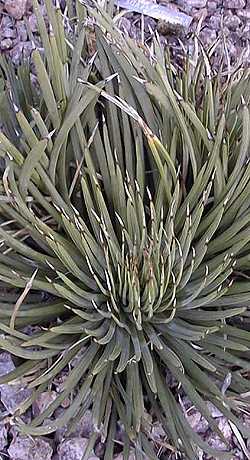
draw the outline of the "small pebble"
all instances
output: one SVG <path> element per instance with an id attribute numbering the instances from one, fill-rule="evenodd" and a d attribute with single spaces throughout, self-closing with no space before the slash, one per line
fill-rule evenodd
<path id="1" fill-rule="evenodd" d="M 2 33 L 3 37 L 6 38 L 15 38 L 16 36 L 16 31 L 12 28 L 8 28 L 8 27 L 4 29 Z"/>
<path id="2" fill-rule="evenodd" d="M 238 16 L 244 20 L 248 20 L 249 22 L 250 18 L 250 9 L 244 9 L 242 10 L 241 10 L 237 12 Z"/>
<path id="3" fill-rule="evenodd" d="M 210 17 L 210 25 L 213 30 L 219 31 L 221 27 L 221 15 L 219 14 L 215 14 Z"/>
<path id="4" fill-rule="evenodd" d="M 82 458 L 86 449 L 88 442 L 88 440 L 84 438 L 71 438 L 64 441 L 59 445 L 58 450 L 58 456 L 59 460 L 82 460 Z M 99 460 L 98 457 L 93 454 L 87 459 L 90 460 Z"/>
<path id="5" fill-rule="evenodd" d="M 12 40 L 9 38 L 5 38 L 7 39 L 3 39 L 0 44 L 1 49 L 3 50 L 7 50 L 11 48 L 12 46 Z"/>
<path id="6" fill-rule="evenodd" d="M 36 32 L 38 31 L 37 20 L 36 16 L 33 12 L 28 18 L 29 25 L 32 32 Z"/>
<path id="7" fill-rule="evenodd" d="M 250 22 L 243 28 L 242 33 L 242 39 L 245 40 L 249 40 L 250 34 Z"/>
<path id="8" fill-rule="evenodd" d="M 17 21 L 16 24 L 17 35 L 18 35 L 20 41 L 25 42 L 27 41 L 28 37 L 27 33 L 27 29 L 24 21 Z"/>
<path id="9" fill-rule="evenodd" d="M 33 415 L 36 417 L 46 410 L 50 405 L 55 400 L 58 395 L 55 391 L 48 391 L 40 394 L 36 400 L 34 402 L 32 406 Z"/>
<path id="10" fill-rule="evenodd" d="M 0 451 L 4 451 L 2 450 L 8 445 L 8 441 L 7 437 L 8 433 L 6 426 L 2 423 L 0 425 Z"/>
<path id="11" fill-rule="evenodd" d="M 1 21 L 1 25 L 0 29 L 2 34 L 6 28 L 13 28 L 14 24 L 14 22 L 12 18 L 11 17 L 7 15 L 3 15 Z"/>
<path id="12" fill-rule="evenodd" d="M 242 10 L 245 6 L 245 0 L 224 0 L 223 3 L 224 8 L 231 9 L 235 9 Z"/>
<path id="13" fill-rule="evenodd" d="M 215 30 L 208 27 L 204 27 L 204 28 L 201 32 L 200 37 L 204 44 L 206 45 L 210 45 L 216 40 L 217 36 L 216 32 Z"/>
<path id="14" fill-rule="evenodd" d="M 19 20 L 20 19 L 24 16 L 26 9 L 26 4 L 27 4 L 26 0 L 5 0 L 4 7 L 6 11 L 9 15 L 15 19 Z"/>
<path id="15" fill-rule="evenodd" d="M 16 65 L 16 66 L 20 64 L 20 61 L 22 57 L 23 45 L 23 43 L 18 43 L 10 50 L 9 55 L 14 65 Z"/>
<path id="16" fill-rule="evenodd" d="M 207 3 L 207 0 L 186 0 L 187 5 L 191 7 L 192 8 L 202 8 L 206 7 Z"/>
<path id="17" fill-rule="evenodd" d="M 53 452 L 53 450 L 50 444 L 50 440 L 45 439 L 40 437 L 36 438 L 32 438 L 31 436 L 18 436 L 13 439 L 8 450 L 9 455 L 11 460 L 51 460 Z"/>
<path id="18" fill-rule="evenodd" d="M 223 417 L 223 415 L 221 411 L 213 404 L 209 401 L 208 403 L 207 401 L 207 407 L 212 417 L 216 418 Z"/>
<path id="19" fill-rule="evenodd" d="M 217 9 L 217 5 L 216 1 L 209 1 L 207 7 L 208 5 L 208 10 L 211 14 L 211 12 L 215 12 Z"/>
<path id="20" fill-rule="evenodd" d="M 230 30 L 234 31 L 238 29 L 240 27 L 241 23 L 241 22 L 240 18 L 236 15 L 231 14 L 227 16 L 226 16 L 224 20 L 224 23 L 226 27 Z"/>

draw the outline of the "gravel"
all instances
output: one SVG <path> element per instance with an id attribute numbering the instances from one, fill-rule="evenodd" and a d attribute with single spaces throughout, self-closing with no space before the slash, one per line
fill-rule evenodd
<path id="1" fill-rule="evenodd" d="M 17 436 L 11 443 L 8 452 L 11 460 L 51 460 L 53 452 L 50 441 L 42 438 L 32 438 L 29 436 Z"/>
<path id="2" fill-rule="evenodd" d="M 0 426 L 0 451 L 3 451 L 8 445 L 8 441 L 7 436 L 8 432 L 6 427 L 4 423 L 1 423 Z"/>
<path id="3" fill-rule="evenodd" d="M 189 30 L 184 34 L 171 28 L 162 20 L 157 21 L 145 15 L 143 22 L 146 42 L 151 40 L 151 31 L 156 29 L 161 36 L 161 40 L 169 45 L 176 56 L 183 52 L 180 39 L 190 54 L 193 50 L 193 40 L 191 32 L 196 32 L 205 46 L 210 46 L 219 37 L 224 37 L 224 46 L 218 46 L 215 52 L 214 65 L 218 66 L 221 61 L 221 56 L 227 51 L 230 60 L 228 64 L 233 65 L 240 59 L 241 65 L 248 66 L 250 62 L 250 49 L 249 45 L 250 35 L 250 0 L 176 0 L 172 2 L 168 0 L 158 0 L 159 3 L 177 11 L 183 12 L 192 16 L 193 20 Z M 32 51 L 31 33 L 34 41 L 39 47 L 39 37 L 36 18 L 32 10 L 32 0 L 0 0 L 0 51 L 5 55 L 9 56 L 15 65 L 19 64 L 23 58 L 28 58 Z M 120 28 L 126 33 L 140 41 L 142 37 L 141 24 L 141 15 L 132 12 L 125 15 L 120 21 Z M 42 0 L 41 5 L 41 10 L 46 20 L 46 11 Z"/>
<path id="4" fill-rule="evenodd" d="M 82 458 L 88 443 L 88 439 L 76 437 L 76 438 L 67 439 L 60 444 L 58 450 L 58 456 L 59 460 L 82 460 Z M 96 457 L 94 454 L 90 456 L 88 460 L 97 460 L 100 458 Z"/>
<path id="5" fill-rule="evenodd" d="M 9 57 L 15 65 L 19 65 L 23 59 L 30 57 L 33 48 L 31 39 L 31 35 L 28 34 L 28 28 L 33 35 L 32 39 L 39 45 L 39 38 L 36 18 L 32 10 L 32 0 L 0 0 L 0 51 L 5 55 Z M 46 14 L 43 4 L 41 8 L 45 18 Z"/>
<path id="6" fill-rule="evenodd" d="M 13 400 L 16 411 L 24 398 L 16 399 L 17 387 L 27 392 L 28 390 L 22 382 L 18 382 L 14 385 L 0 385 L 0 460 L 2 455 L 5 460 L 81 460 L 87 445 L 88 439 L 93 432 L 94 428 L 91 415 L 91 411 L 87 411 L 79 421 L 73 432 L 68 434 L 65 428 L 60 429 L 52 436 L 33 437 L 21 435 L 13 424 Z M 227 446 L 216 434 L 212 432 L 207 421 L 202 416 L 190 403 L 188 399 L 184 397 L 181 404 L 186 417 L 192 428 L 212 447 L 218 450 L 228 449 L 232 454 L 233 460 L 243 460 L 247 457 L 242 452 L 241 446 L 237 437 L 233 431 L 232 426 L 218 409 L 208 401 L 207 406 L 211 415 L 216 421 L 228 444 Z M 176 455 L 172 454 L 173 448 L 166 438 L 165 432 L 159 422 L 153 422 L 152 415 L 148 414 L 144 424 L 144 429 L 153 441 L 158 452 L 164 453 L 159 455 L 159 459 L 177 460 Z M 54 383 L 51 390 L 43 392 L 33 404 L 32 409 L 22 415 L 23 421 L 28 424 L 32 418 L 40 414 L 55 398 L 60 390 L 59 381 L 64 379 L 66 370 L 64 370 Z M 9 353 L 0 353 L 0 375 L 4 375 L 15 368 L 14 364 Z M 104 444 L 98 439 L 88 460 L 103 460 L 104 454 Z M 117 439 L 123 444 L 123 426 L 118 423 L 117 430 Z M 50 417 L 61 416 L 65 413 L 64 403 Z M 119 446 L 114 455 L 114 459 L 119 460 L 123 459 Z M 7 396 L 2 390 L 2 386 L 7 387 L 14 393 L 9 393 L 9 399 L 6 403 Z M 245 426 L 249 427 L 250 419 L 245 413 L 242 420 Z M 200 460 L 217 460 L 200 452 Z M 246 445 L 245 449 L 250 448 L 250 440 L 242 440 Z M 133 452 L 130 453 L 129 460 L 135 460 Z M 174 382 L 168 382 L 174 392 Z M 46 419 L 44 423 L 49 424 L 51 419 Z"/>
<path id="7" fill-rule="evenodd" d="M 14 384 L 10 385 L 6 384 L 1 384 L 0 387 L 1 402 L 10 414 L 14 414 L 15 412 L 22 402 L 26 400 L 31 394 L 31 390 L 26 388 L 21 384 Z M 0 376 L 4 375 L 12 371 L 15 367 L 10 355 L 7 353 L 2 353 L 0 356 Z"/>

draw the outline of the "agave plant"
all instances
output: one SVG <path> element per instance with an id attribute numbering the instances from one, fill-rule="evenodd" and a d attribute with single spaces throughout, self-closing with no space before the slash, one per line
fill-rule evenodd
<path id="1" fill-rule="evenodd" d="M 83 459 L 88 459 L 99 435 L 105 442 L 105 460 L 113 459 L 116 451 L 117 422 L 123 426 L 122 456 L 128 459 L 131 446 L 137 459 L 158 459 L 146 422 L 147 413 L 160 422 L 173 446 L 192 460 L 197 457 L 198 447 L 216 458 L 231 458 L 230 453 L 214 451 L 192 430 L 177 397 L 178 392 L 187 396 L 209 423 L 210 427 L 226 442 L 208 408 L 208 401 L 218 408 L 245 437 L 250 432 L 240 421 L 239 412 L 247 410 L 250 383 L 248 379 L 250 335 L 248 328 L 250 285 L 248 277 L 250 238 L 249 89 L 249 72 L 238 70 L 227 81 L 213 75 L 209 63 L 213 48 L 206 53 L 203 49 L 196 65 L 187 58 L 182 70 L 175 66 L 156 36 L 151 50 L 122 36 L 106 12 L 90 9 L 89 13 L 96 22 L 96 55 L 87 60 L 87 29 L 79 19 L 75 27 L 75 41 L 65 36 L 61 13 L 46 1 L 52 29 L 48 34 L 37 0 L 33 0 L 44 48 L 44 60 L 36 48 L 32 54 L 38 85 L 31 84 L 29 66 L 24 64 L 16 71 L 2 59 L 6 89 L 1 95 L 1 120 L 0 147 L 4 167 L 1 174 L 0 277 L 2 290 L 0 308 L 0 347 L 21 359 L 16 369 L 0 379 L 1 383 L 22 378 L 34 390 L 15 416 L 20 432 L 36 436 L 51 433 L 66 425 L 72 430 L 87 409 L 91 409 L 94 427 Z M 57 398 L 26 427 L 19 417 L 68 365 L 70 370 Z M 70 394 L 73 399 L 70 405 L 59 418 L 54 416 L 55 411 Z M 173 389 L 166 378 L 170 375 L 178 386 Z M 225 392 L 225 380 L 231 384 Z"/>

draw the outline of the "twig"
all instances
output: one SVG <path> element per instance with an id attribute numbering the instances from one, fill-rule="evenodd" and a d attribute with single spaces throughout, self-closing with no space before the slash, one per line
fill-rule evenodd
<path id="1" fill-rule="evenodd" d="M 36 275 L 38 271 L 38 269 L 35 270 L 35 271 L 28 282 L 27 283 L 24 289 L 24 290 L 18 299 L 14 307 L 14 308 L 10 321 L 10 328 L 14 330 L 15 326 L 15 320 L 18 313 L 19 309 L 23 302 L 25 298 L 29 292 L 32 287 L 33 282 Z"/>

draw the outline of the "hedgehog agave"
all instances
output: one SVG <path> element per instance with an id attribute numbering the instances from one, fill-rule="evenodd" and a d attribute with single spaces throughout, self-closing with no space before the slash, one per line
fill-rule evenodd
<path id="1" fill-rule="evenodd" d="M 87 409 L 91 410 L 94 428 L 83 458 L 88 460 L 98 437 L 105 441 L 104 460 L 112 459 L 121 449 L 125 460 L 132 450 L 137 459 L 158 459 L 157 444 L 153 445 L 148 418 L 149 413 L 153 424 L 159 421 L 173 449 L 191 459 L 198 457 L 199 448 L 218 459 L 231 457 L 225 440 L 210 412 L 208 402 L 212 403 L 246 437 L 250 432 L 240 421 L 240 413 L 247 411 L 250 386 L 248 378 L 250 337 L 247 308 L 250 300 L 249 267 L 250 230 L 249 95 L 249 72 L 239 70 L 224 81 L 211 73 L 209 62 L 212 50 L 203 51 L 195 67 L 188 59 L 182 71 L 174 65 L 156 37 L 151 50 L 141 47 L 121 35 L 105 12 L 89 10 L 99 25 L 96 31 L 97 54 L 89 61 L 86 52 L 87 30 L 80 19 L 75 27 L 75 43 L 65 36 L 60 11 L 47 6 L 52 29 L 48 35 L 38 4 L 33 0 L 45 52 L 43 60 L 37 48 L 33 51 L 32 62 L 36 70 L 37 84 L 31 83 L 29 66 L 24 64 L 16 71 L 2 59 L 2 68 L 6 86 L 1 95 L 1 117 L 3 129 L 0 135 L 2 163 L 1 176 L 0 274 L 1 290 L 0 317 L 0 347 L 19 359 L 16 369 L 0 379 L 1 383 L 19 379 L 32 389 L 30 397 L 21 404 L 15 420 L 20 432 L 36 436 L 49 434 L 66 425 L 70 434 Z M 225 443 L 225 452 L 217 452 L 204 442 L 191 427 L 177 395 L 186 396 Z M 66 377 L 56 399 L 26 426 L 19 417 L 56 379 L 63 370 Z M 68 396 L 72 403 L 59 416 L 56 410 Z M 117 438 L 118 423 L 123 437 Z"/>

